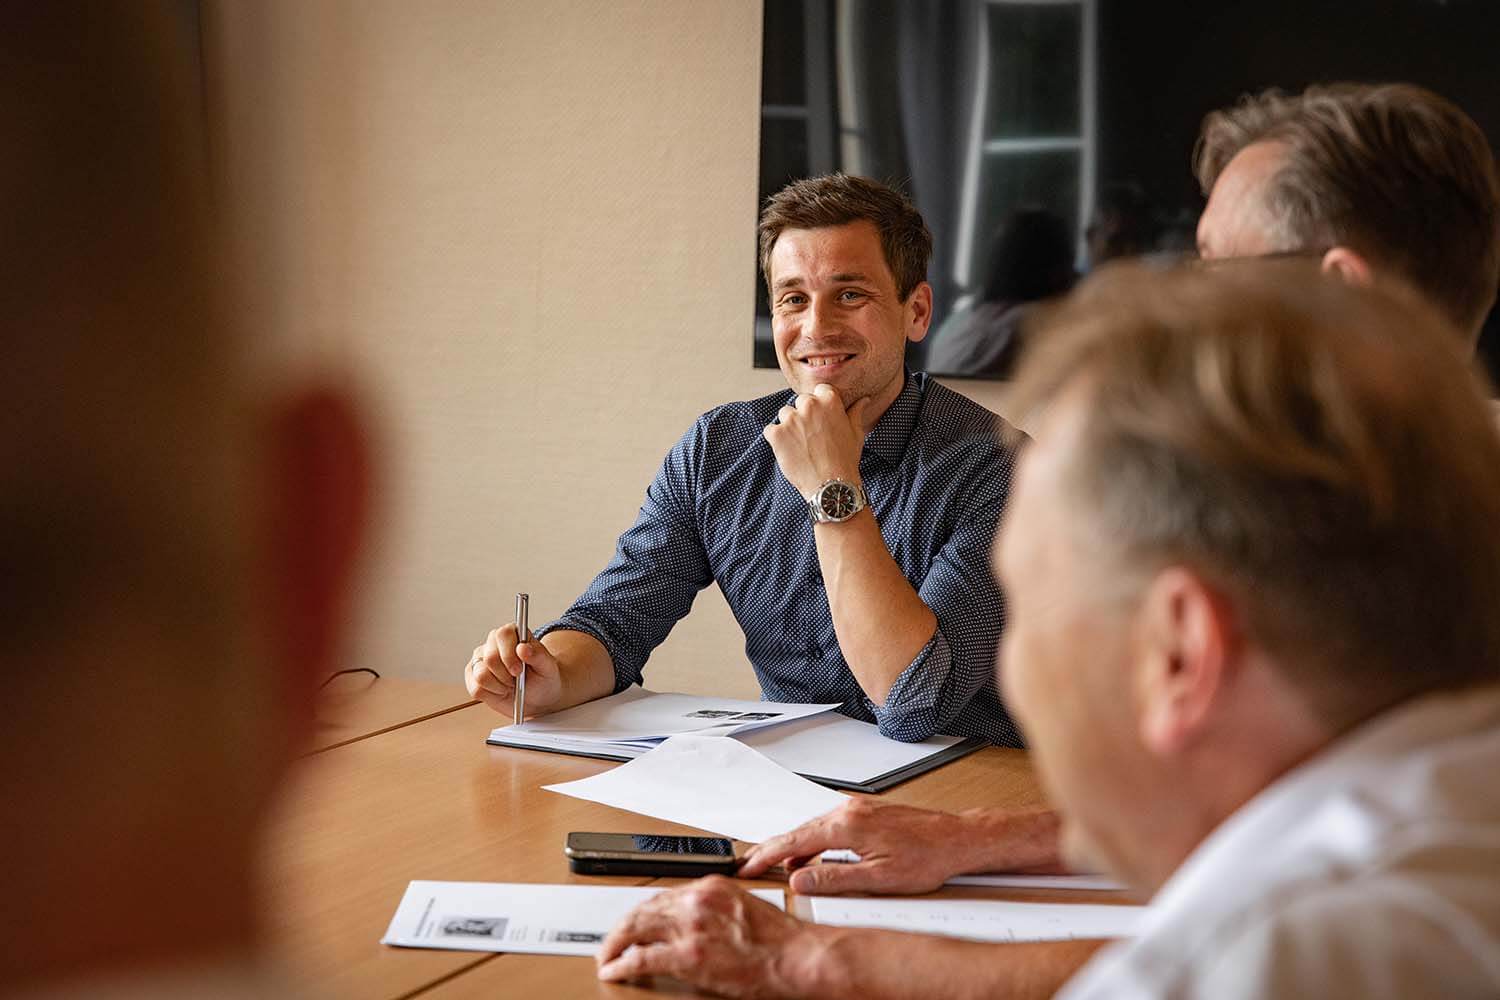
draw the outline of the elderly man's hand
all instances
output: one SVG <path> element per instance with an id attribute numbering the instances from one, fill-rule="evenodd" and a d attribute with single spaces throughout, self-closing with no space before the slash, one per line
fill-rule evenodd
<path id="1" fill-rule="evenodd" d="M 960 815 L 896 805 L 878 805 L 866 799 L 852 799 L 843 806 L 752 849 L 738 873 L 741 877 L 758 877 L 776 864 L 785 864 L 791 872 L 790 884 L 795 893 L 823 895 L 851 892 L 914 894 L 936 891 L 949 877 L 968 871 L 976 849 L 976 834 Z M 829 849 L 849 849 L 862 859 L 852 864 L 835 863 L 803 867 L 811 859 Z"/>
<path id="2" fill-rule="evenodd" d="M 800 921 L 748 893 L 723 876 L 711 876 L 680 888 L 663 892 L 637 907 L 609 934 L 597 956 L 599 979 L 622 981 L 653 975 L 670 975 L 695 986 L 736 998 L 797 996 L 810 994 L 810 960 L 823 929 Z"/>

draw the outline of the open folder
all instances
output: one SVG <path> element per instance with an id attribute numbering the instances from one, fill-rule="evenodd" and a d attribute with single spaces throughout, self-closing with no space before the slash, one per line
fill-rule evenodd
<path id="1" fill-rule="evenodd" d="M 673 693 L 656 693 L 634 686 L 615 695 L 517 725 L 495 728 L 486 740 L 490 744 L 624 761 L 640 756 L 674 735 L 689 733 L 740 740 L 786 768 L 828 787 L 876 793 L 985 746 L 981 739 L 941 735 L 919 743 L 905 743 L 881 737 L 876 726 L 834 712 L 835 705 L 797 704 L 739 700 Z"/>

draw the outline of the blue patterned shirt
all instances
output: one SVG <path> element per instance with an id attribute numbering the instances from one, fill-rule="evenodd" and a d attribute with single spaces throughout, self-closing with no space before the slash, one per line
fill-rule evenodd
<path id="1" fill-rule="evenodd" d="M 998 416 L 923 374 L 908 373 L 903 390 L 866 438 L 860 464 L 862 483 L 886 544 L 909 582 L 937 617 L 937 632 L 893 683 L 883 706 L 869 700 L 842 657 L 823 584 L 807 503 L 781 473 L 762 431 L 795 396 L 791 390 L 715 408 L 702 416 L 666 456 L 633 526 L 621 536 L 613 559 L 563 617 L 537 633 L 563 628 L 589 633 L 603 643 L 613 659 L 617 692 L 639 682 L 649 654 L 689 610 L 698 591 L 716 581 L 746 636 L 746 650 L 767 701 L 839 702 L 845 715 L 877 724 L 884 736 L 916 742 L 938 733 L 978 736 L 1001 745 L 1020 746 L 1020 737 L 997 696 L 994 663 L 1006 609 L 990 565 L 991 548 L 1011 479 L 1015 452 L 997 433 L 1005 426 Z"/>

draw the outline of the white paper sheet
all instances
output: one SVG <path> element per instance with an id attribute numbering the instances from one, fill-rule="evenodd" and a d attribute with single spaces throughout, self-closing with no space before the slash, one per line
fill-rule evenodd
<path id="1" fill-rule="evenodd" d="M 492 735 L 513 739 L 557 740 L 578 743 L 636 742 L 692 732 L 734 735 L 827 712 L 838 704 L 776 703 L 674 693 L 656 693 L 634 686 L 622 692 L 548 716 L 497 729 Z"/>
<path id="2" fill-rule="evenodd" d="M 1045 875 L 1012 873 L 957 875 L 945 881 L 946 885 L 1031 889 L 1054 889 L 1100 891 L 1124 891 L 1126 887 L 1105 875 L 1093 874 Z M 820 860 L 827 863 L 858 863 L 861 859 L 857 853 L 846 849 L 831 849 L 821 853 Z"/>
<path id="3" fill-rule="evenodd" d="M 1145 908 L 1139 906 L 1111 905 L 1018 903 L 982 900 L 928 900 L 887 898 L 814 897 L 806 900 L 813 920 L 821 924 L 877 928 L 935 934 L 992 942 L 1113 938 L 1131 935 Z"/>
<path id="4" fill-rule="evenodd" d="M 381 943 L 404 947 L 587 956 L 594 955 L 607 934 L 633 907 L 660 892 L 664 888 L 429 881 L 411 881 Z M 773 889 L 757 889 L 752 894 L 784 909 L 784 892 Z"/>
<path id="5" fill-rule="evenodd" d="M 1105 875 L 1043 875 L 1021 874 L 978 874 L 957 876 L 947 880 L 946 885 L 1031 889 L 1095 891 L 1124 891 L 1127 887 Z"/>
<path id="6" fill-rule="evenodd" d="M 548 790 L 691 826 L 755 844 L 789 830 L 842 804 L 848 797 L 791 773 L 740 741 L 690 735 L 673 737 L 651 752 L 593 777 L 544 787 Z"/>

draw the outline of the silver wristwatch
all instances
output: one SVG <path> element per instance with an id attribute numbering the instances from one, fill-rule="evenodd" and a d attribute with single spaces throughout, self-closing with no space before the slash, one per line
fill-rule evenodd
<path id="1" fill-rule="evenodd" d="M 814 523 L 835 523 L 849 520 L 868 506 L 866 495 L 860 486 L 835 478 L 824 482 L 808 499 L 809 512 Z"/>

